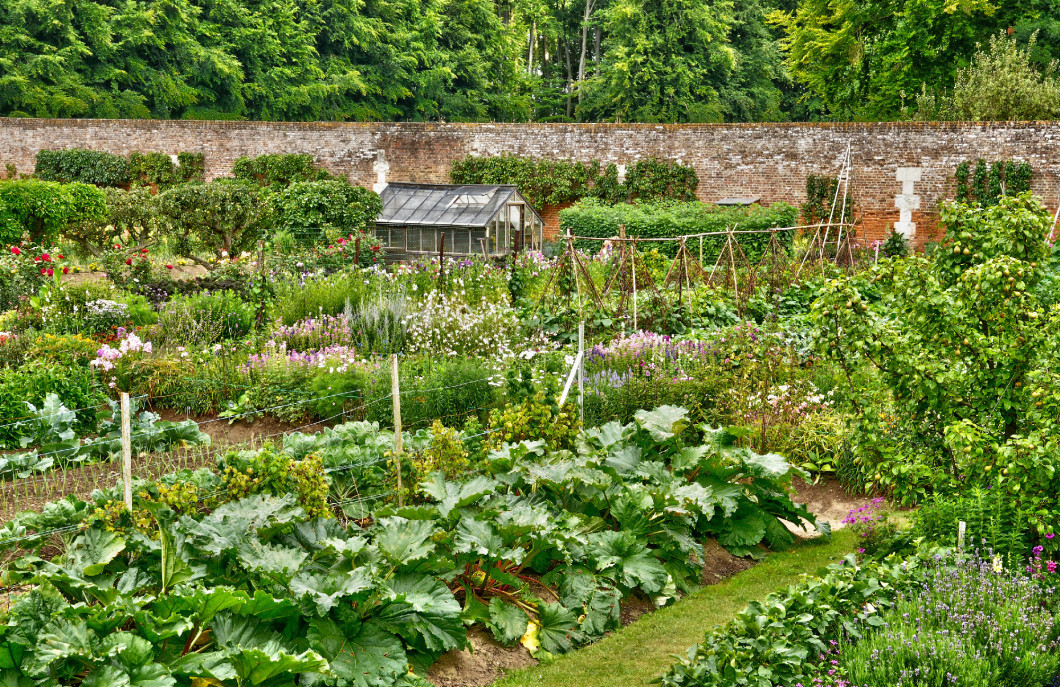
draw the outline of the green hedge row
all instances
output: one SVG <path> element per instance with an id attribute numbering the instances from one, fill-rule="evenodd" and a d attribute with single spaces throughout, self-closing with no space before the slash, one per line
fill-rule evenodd
<path id="1" fill-rule="evenodd" d="M 570 232 L 578 236 L 606 238 L 619 235 L 619 225 L 625 224 L 627 237 L 650 238 L 664 238 L 719 231 L 734 227 L 738 230 L 761 230 L 779 227 L 791 227 L 797 223 L 799 209 L 780 201 L 767 207 L 755 205 L 744 207 L 726 208 L 700 202 L 663 202 L 648 204 L 623 204 L 611 206 L 592 199 L 587 199 L 559 212 L 562 233 Z M 769 243 L 769 234 L 737 234 L 736 237 L 749 260 L 758 260 Z M 724 236 L 704 238 L 704 260 L 718 255 L 726 241 Z M 659 242 L 651 245 L 666 255 L 675 255 L 678 248 L 678 242 Z M 778 232 L 778 238 L 786 248 L 790 248 L 794 238 L 794 231 Z M 600 250 L 601 244 L 595 241 L 577 241 L 577 247 L 590 251 Z M 698 253 L 699 244 L 696 238 L 689 248 Z"/>
<path id="2" fill-rule="evenodd" d="M 167 188 L 177 184 L 203 180 L 204 176 L 204 155 L 200 153 L 179 153 L 177 165 L 166 153 L 132 153 L 128 158 L 111 153 L 76 148 L 65 150 L 42 150 L 36 155 L 35 175 L 41 180 L 65 183 L 76 182 L 90 184 L 102 187 L 116 187 L 125 186 L 133 182 Z"/>

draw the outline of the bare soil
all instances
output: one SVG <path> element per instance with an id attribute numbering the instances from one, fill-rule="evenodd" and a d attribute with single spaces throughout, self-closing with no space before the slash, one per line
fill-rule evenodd
<path id="1" fill-rule="evenodd" d="M 816 483 L 807 482 L 798 477 L 793 478 L 793 486 L 796 492 L 795 502 L 806 504 L 810 512 L 816 515 L 818 519 L 829 522 L 833 531 L 845 527 L 843 521 L 851 511 L 870 501 L 870 497 L 849 495 L 841 487 L 838 479 L 826 476 Z M 819 535 L 810 525 L 808 531 L 788 524 L 791 531 L 802 537 L 814 537 Z"/>

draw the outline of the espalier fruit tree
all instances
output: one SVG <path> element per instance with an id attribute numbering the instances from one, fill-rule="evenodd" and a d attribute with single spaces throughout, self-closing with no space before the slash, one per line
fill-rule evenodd
<path id="1" fill-rule="evenodd" d="M 1050 532 L 1058 515 L 1060 448 L 1057 418 L 1060 399 L 1056 363 L 1060 340 L 1060 307 L 1043 303 L 1037 291 L 1051 262 L 1047 236 L 1053 218 L 1037 200 L 1026 193 L 985 209 L 950 203 L 940 213 L 947 241 L 928 256 L 881 261 L 869 274 L 830 281 L 813 307 L 820 350 L 853 375 L 866 362 L 885 386 L 882 404 L 866 400 L 873 396 L 849 384 L 849 403 L 856 417 L 858 458 L 867 484 L 893 493 L 907 503 L 918 500 L 930 492 L 950 491 L 972 484 L 997 485 L 1021 503 L 1040 528 Z"/>

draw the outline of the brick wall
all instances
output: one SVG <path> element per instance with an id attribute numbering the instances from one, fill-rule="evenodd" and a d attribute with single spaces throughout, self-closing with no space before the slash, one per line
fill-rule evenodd
<path id="1" fill-rule="evenodd" d="M 383 174 L 388 181 L 446 182 L 451 161 L 467 154 L 486 155 L 509 153 L 544 158 L 626 163 L 655 156 L 693 165 L 700 179 L 699 197 L 707 202 L 727 196 L 760 196 L 764 203 L 783 201 L 796 204 L 804 200 L 806 174 L 837 174 L 849 143 L 854 170 L 853 191 L 864 216 L 868 239 L 880 238 L 899 217 L 894 198 L 903 192 L 895 173 L 899 167 L 919 167 L 923 172 L 912 192 L 920 197 L 920 210 L 913 213 L 919 243 L 933 226 L 931 209 L 954 192 L 953 172 L 958 163 L 982 157 L 989 161 L 1012 158 L 1030 161 L 1034 169 L 1033 188 L 1054 211 L 1060 194 L 1060 123 L 915 123 L 737 124 L 701 125 L 588 124 L 305 123 L 0 119 L 0 167 L 13 163 L 21 173 L 32 172 L 38 150 L 82 147 L 124 154 L 134 151 L 203 152 L 209 178 L 226 175 L 238 156 L 271 153 L 309 153 L 334 173 L 344 174 L 353 182 L 372 187 Z"/>

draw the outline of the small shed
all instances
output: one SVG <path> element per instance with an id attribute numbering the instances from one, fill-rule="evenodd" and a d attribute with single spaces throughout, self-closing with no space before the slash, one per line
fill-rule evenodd
<path id="1" fill-rule="evenodd" d="M 380 192 L 383 208 L 376 221 L 376 235 L 388 252 L 412 254 L 438 253 L 442 234 L 446 235 L 444 249 L 447 255 L 464 255 L 481 254 L 498 256 L 522 249 L 541 249 L 544 224 L 540 216 L 527 202 L 514 185 L 451 185 L 408 183 L 391 183 Z"/>

